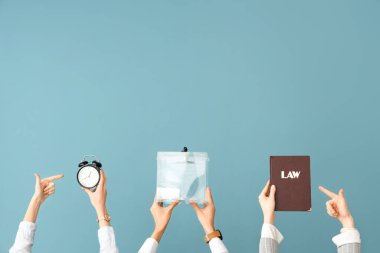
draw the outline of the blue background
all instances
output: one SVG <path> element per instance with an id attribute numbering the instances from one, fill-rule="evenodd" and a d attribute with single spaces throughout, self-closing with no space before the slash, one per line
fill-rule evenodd
<path id="1" fill-rule="evenodd" d="M 335 252 L 331 237 L 339 232 L 340 224 L 325 214 L 325 198 L 316 188 L 321 184 L 335 191 L 343 187 L 363 240 L 363 251 L 377 252 L 380 204 L 376 186 L 379 178 L 380 40 L 380 0 L 258 1 L 97 1 L 91 0 L 42 1 L 0 0 L 0 142 L 1 172 L 0 195 L 0 252 L 6 252 L 12 244 L 19 222 L 23 217 L 34 187 L 34 171 L 46 176 L 62 172 L 67 176 L 57 184 L 57 193 L 41 208 L 34 252 L 98 252 L 96 215 L 83 191 L 79 188 L 75 177 L 78 163 L 84 154 L 95 153 L 101 158 L 108 176 L 109 204 L 120 252 L 136 252 L 154 228 L 149 210 L 155 191 L 157 151 L 176 151 L 186 145 L 193 151 L 208 151 L 210 156 L 210 184 L 213 189 L 217 210 L 216 227 L 221 229 L 230 252 L 257 252 L 263 215 L 256 199 L 269 174 L 269 155 L 312 155 L 313 212 L 309 213 L 278 213 L 276 223 L 286 238 L 282 245 L 281 252 Z M 190 206 L 183 204 L 176 209 L 159 249 L 160 252 L 210 252 L 202 241 L 203 231 Z"/>

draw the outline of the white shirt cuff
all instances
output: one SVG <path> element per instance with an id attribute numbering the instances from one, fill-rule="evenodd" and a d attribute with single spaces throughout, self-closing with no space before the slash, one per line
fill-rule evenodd
<path id="1" fill-rule="evenodd" d="M 100 251 L 102 252 L 106 251 L 107 252 L 118 252 L 113 227 L 109 226 L 107 226 L 99 228 L 98 232 L 98 236 L 100 247 Z"/>
<path id="2" fill-rule="evenodd" d="M 358 230 L 353 228 L 349 229 L 347 228 L 343 228 L 344 229 L 341 229 L 340 234 L 333 237 L 332 240 L 337 247 L 339 247 L 346 244 L 353 243 L 361 243 L 360 234 Z"/>
<path id="3" fill-rule="evenodd" d="M 144 243 L 141 248 L 140 247 L 139 253 L 154 253 L 156 252 L 158 247 L 158 243 L 155 239 L 151 238 L 147 238 Z"/>
<path id="4" fill-rule="evenodd" d="M 261 232 L 261 238 L 270 238 L 276 240 L 278 244 L 280 244 L 284 238 L 282 234 L 280 232 L 274 225 L 270 224 L 263 224 Z"/>
<path id="5" fill-rule="evenodd" d="M 228 251 L 223 242 L 220 238 L 216 237 L 209 241 L 209 246 L 211 250 L 212 253 L 228 253 Z"/>
<path id="6" fill-rule="evenodd" d="M 19 225 L 19 229 L 18 231 L 23 238 L 24 239 L 32 243 L 33 243 L 34 239 L 35 232 L 37 227 L 36 224 L 28 221 L 21 221 Z"/>

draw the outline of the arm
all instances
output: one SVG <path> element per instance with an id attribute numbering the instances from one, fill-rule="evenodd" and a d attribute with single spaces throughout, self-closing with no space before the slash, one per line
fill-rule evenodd
<path id="1" fill-rule="evenodd" d="M 338 253 L 361 253 L 361 242 L 360 235 L 358 231 L 355 227 L 354 219 L 351 214 L 349 210 L 348 205 L 345 198 L 343 189 L 340 189 L 338 194 L 334 193 L 323 187 L 319 185 L 319 190 L 325 194 L 330 198 L 326 203 L 327 214 L 332 217 L 336 218 L 340 222 L 342 226 L 340 233 L 331 240 L 336 244 Z"/>
<path id="2" fill-rule="evenodd" d="M 192 202 L 191 203 L 191 204 L 194 209 L 199 221 L 201 224 L 203 228 L 206 235 L 208 235 L 214 232 L 215 230 L 214 225 L 215 213 L 216 211 L 214 203 L 212 196 L 211 189 L 207 187 L 206 194 L 206 203 L 205 203 L 203 208 L 199 207 L 198 203 Z M 217 237 L 213 238 L 209 242 L 210 249 L 212 253 L 228 253 L 228 250 L 221 239 Z"/>
<path id="3" fill-rule="evenodd" d="M 24 220 L 20 223 L 18 231 L 13 245 L 9 251 L 11 253 L 28 253 L 32 251 L 32 247 L 34 242 L 34 237 L 36 229 L 36 222 L 40 207 L 48 197 L 55 193 L 55 186 L 54 181 L 59 179 L 63 177 L 63 175 L 58 175 L 41 180 L 40 176 L 37 174 L 35 174 L 36 179 L 35 190 L 34 194 L 31 199 L 25 215 Z"/>
<path id="4" fill-rule="evenodd" d="M 140 249 L 138 253 L 154 253 L 157 251 L 158 245 L 166 229 L 171 217 L 173 209 L 178 205 L 179 201 L 173 202 L 168 207 L 164 207 L 162 202 L 157 202 L 154 200 L 150 210 L 155 223 L 155 227 L 151 236 L 151 237 L 146 240 Z"/>
<path id="5" fill-rule="evenodd" d="M 100 172 L 100 180 L 95 192 L 85 188 L 82 188 L 88 195 L 91 203 L 95 210 L 97 214 L 99 227 L 98 233 L 98 237 L 100 246 L 100 253 L 119 253 L 117 246 L 114 231 L 110 223 L 110 217 L 107 210 L 106 203 L 107 192 L 106 187 L 106 178 L 105 174 L 102 169 Z"/>
<path id="6" fill-rule="evenodd" d="M 342 229 L 340 234 L 339 234 L 334 237 L 333 238 L 333 242 L 336 244 L 338 253 L 360 253 L 361 251 L 361 244 L 360 235 L 358 231 L 359 230 L 353 229 Z"/>
<path id="7" fill-rule="evenodd" d="M 268 181 L 259 196 L 259 201 L 263 214 L 264 219 L 261 233 L 261 237 L 260 241 L 259 250 L 260 253 L 275 253 L 279 252 L 279 245 L 283 239 L 283 237 L 279 230 L 274 226 L 275 222 L 275 194 L 276 190 L 275 185 L 269 186 L 269 181 Z M 269 191 L 269 195 L 267 194 Z"/>

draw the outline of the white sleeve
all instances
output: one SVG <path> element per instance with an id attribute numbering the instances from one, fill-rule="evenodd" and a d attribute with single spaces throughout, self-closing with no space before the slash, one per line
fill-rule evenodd
<path id="1" fill-rule="evenodd" d="M 34 240 L 34 237 L 36 229 L 36 224 L 31 222 L 26 221 L 22 221 L 19 225 L 19 227 L 18 231 L 16 235 L 15 241 L 13 245 L 9 251 L 9 253 L 28 253 L 32 252 L 32 248 Z"/>
<path id="2" fill-rule="evenodd" d="M 270 224 L 263 224 L 261 232 L 261 238 L 270 238 L 276 240 L 278 244 L 280 244 L 284 238 L 282 234 L 280 232 L 274 225 Z"/>
<path id="3" fill-rule="evenodd" d="M 157 253 L 158 243 L 155 239 L 151 238 L 147 238 L 144 243 L 138 252 L 139 253 Z"/>
<path id="4" fill-rule="evenodd" d="M 209 246 L 211 250 L 212 253 L 227 253 L 229 252 L 227 248 L 225 246 L 223 242 L 220 238 L 216 237 L 209 241 Z"/>
<path id="5" fill-rule="evenodd" d="M 113 228 L 110 226 L 105 226 L 107 227 L 103 227 L 98 230 L 98 236 L 100 247 L 100 253 L 117 253 L 119 252 L 116 244 L 115 235 Z"/>
<path id="6" fill-rule="evenodd" d="M 346 244 L 353 243 L 361 243 L 360 234 L 358 230 L 354 228 L 348 229 L 350 228 L 342 228 L 340 232 L 342 232 L 341 233 L 333 237 L 332 240 L 337 247 L 339 247 Z"/>

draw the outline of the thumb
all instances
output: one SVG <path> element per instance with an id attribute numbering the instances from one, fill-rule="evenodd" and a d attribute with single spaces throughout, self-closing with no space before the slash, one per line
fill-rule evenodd
<path id="1" fill-rule="evenodd" d="M 83 187 L 81 187 L 82 189 L 83 190 L 89 195 L 93 192 L 91 191 L 90 190 Z"/>
<path id="2" fill-rule="evenodd" d="M 172 203 L 168 206 L 169 211 L 172 211 L 179 203 L 179 201 L 176 201 Z"/>
<path id="3" fill-rule="evenodd" d="M 193 201 L 191 201 L 190 204 L 192 206 L 196 213 L 198 213 L 202 210 L 201 209 L 198 204 Z"/>
<path id="4" fill-rule="evenodd" d="M 269 197 L 272 199 L 274 199 L 276 191 L 276 186 L 274 185 L 272 185 L 270 189 L 270 192 Z"/>
<path id="5" fill-rule="evenodd" d="M 41 186 L 41 179 L 39 174 L 37 173 L 33 174 L 35 175 L 36 181 L 36 187 L 40 188 Z"/>
<path id="6" fill-rule="evenodd" d="M 346 200 L 344 194 L 344 189 L 340 189 L 338 195 L 342 202 L 342 204 L 343 202 L 346 207 L 347 205 Z"/>
<path id="7" fill-rule="evenodd" d="M 344 189 L 343 188 L 339 190 L 339 196 L 344 198 Z"/>

